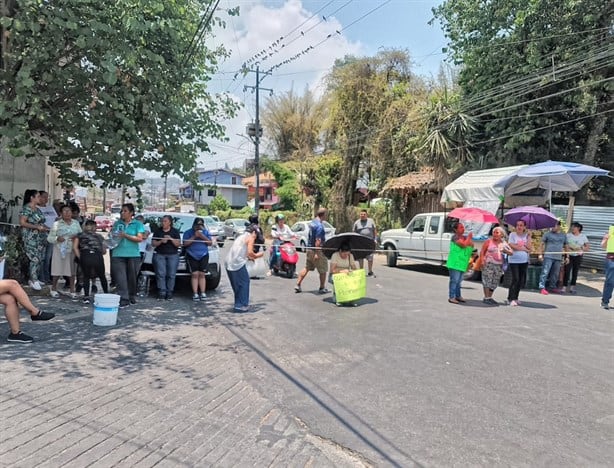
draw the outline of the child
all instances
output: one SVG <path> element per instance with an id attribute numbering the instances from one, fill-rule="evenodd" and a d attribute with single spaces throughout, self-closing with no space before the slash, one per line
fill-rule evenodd
<path id="1" fill-rule="evenodd" d="M 98 277 L 102 286 L 104 293 L 108 293 L 108 286 L 105 274 L 105 268 L 103 256 L 106 252 L 106 247 L 103 239 L 101 235 L 96 233 L 96 225 L 95 221 L 89 220 L 84 223 L 83 232 L 78 235 L 74 241 L 73 248 L 75 255 L 79 260 L 80 266 L 83 272 L 84 284 L 84 294 L 83 303 L 90 304 L 89 292 L 90 294 L 90 280 L 94 280 Z"/>

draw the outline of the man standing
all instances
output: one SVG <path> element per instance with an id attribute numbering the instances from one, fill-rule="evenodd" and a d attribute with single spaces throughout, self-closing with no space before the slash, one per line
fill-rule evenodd
<path id="1" fill-rule="evenodd" d="M 295 287 L 295 293 L 302 293 L 301 284 L 308 272 L 317 269 L 320 279 L 319 294 L 325 294 L 329 292 L 325 286 L 328 269 L 328 262 L 326 257 L 320 248 L 325 241 L 325 231 L 323 223 L 327 215 L 327 210 L 324 208 L 320 208 L 315 219 L 311 223 L 309 233 L 305 268 L 299 274 L 297 283 Z"/>
<path id="2" fill-rule="evenodd" d="M 548 232 L 543 235 L 541 242 L 541 249 L 542 253 L 538 258 L 543 261 L 542 269 L 539 281 L 539 287 L 541 294 L 548 295 L 548 285 L 552 291 L 558 293 L 562 293 L 563 289 L 558 289 L 557 286 L 561 265 L 562 255 L 567 252 L 567 241 L 566 234 L 561 232 L 561 223 L 559 220 L 556 225 Z"/>
<path id="3" fill-rule="evenodd" d="M 377 235 L 376 225 L 372 219 L 368 217 L 367 209 L 362 209 L 360 213 L 360 218 L 354 223 L 353 230 L 354 232 L 373 239 L 374 243 Z M 368 276 L 375 277 L 373 270 L 373 260 L 374 254 L 370 253 L 366 258 L 368 262 Z M 359 268 L 363 269 L 364 265 L 364 261 L 362 258 L 358 260 Z"/>
<path id="4" fill-rule="evenodd" d="M 45 217 L 45 224 L 50 230 L 58 217 L 58 214 L 53 206 L 48 206 L 49 194 L 44 191 L 39 191 L 39 203 L 38 207 Z M 39 273 L 39 277 L 40 281 L 47 284 L 51 284 L 51 262 L 53 250 L 53 245 L 45 240 L 46 248 L 44 258 L 41 264 L 41 270 Z"/>
<path id="5" fill-rule="evenodd" d="M 606 233 L 601 242 L 601 246 L 606 249 L 605 272 L 605 278 L 601 302 L 601 307 L 606 310 L 610 309 L 609 303 L 614 289 L 614 225 L 610 225 L 608 234 Z"/>

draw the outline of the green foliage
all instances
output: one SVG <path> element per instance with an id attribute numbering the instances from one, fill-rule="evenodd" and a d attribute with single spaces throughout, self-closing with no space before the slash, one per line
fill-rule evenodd
<path id="1" fill-rule="evenodd" d="M 155 170 L 167 174 L 171 171 L 191 181 L 197 155 L 209 152 L 208 140 L 224 137 L 224 130 L 220 122 L 235 112 L 236 104 L 227 97 L 210 95 L 206 86 L 209 76 L 215 72 L 218 62 L 228 54 L 223 48 L 210 49 L 194 39 L 209 3 L 195 0 L 117 0 L 112 2 L 59 0 L 51 2 L 22 0 L 0 20 L 0 36 L 9 38 L 8 47 L 1 51 L 0 84 L 0 137 L 11 155 L 48 155 L 51 164 L 58 169 L 64 183 L 82 182 L 82 178 L 71 169 L 75 162 L 108 187 L 133 184 L 135 169 Z M 220 26 L 223 21 L 216 19 L 212 23 Z M 210 23 L 205 33 L 212 32 Z"/>
<path id="2" fill-rule="evenodd" d="M 611 107 L 612 86 L 611 78 L 614 74 L 614 63 L 611 55 L 612 33 L 612 9 L 599 0 L 541 0 L 537 1 L 513 0 L 486 2 L 479 0 L 448 0 L 434 10 L 435 17 L 440 21 L 450 42 L 448 48 L 455 63 L 463 64 L 458 77 L 463 99 L 462 111 L 477 120 L 474 144 L 479 152 L 479 166 L 509 165 L 538 162 L 548 159 L 579 161 L 589 164 L 607 161 L 612 152 L 612 114 L 607 112 Z"/>
<path id="3" fill-rule="evenodd" d="M 220 194 L 217 194 L 211 202 L 209 206 L 209 211 L 212 212 L 225 211 L 230 209 L 230 205 L 226 199 Z"/>
<path id="4" fill-rule="evenodd" d="M 276 193 L 279 197 L 281 206 L 285 209 L 291 210 L 295 210 L 300 201 L 300 192 L 301 192 L 297 178 L 297 174 L 291 169 L 285 165 L 269 159 L 264 159 L 262 162 L 262 167 L 267 171 L 271 172 L 278 184 L 278 188 L 276 189 Z"/>

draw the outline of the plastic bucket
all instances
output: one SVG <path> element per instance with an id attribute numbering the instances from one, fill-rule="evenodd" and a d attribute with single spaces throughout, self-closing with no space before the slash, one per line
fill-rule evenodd
<path id="1" fill-rule="evenodd" d="M 120 300 L 120 296 L 115 294 L 95 294 L 94 299 L 94 305 L 93 324 L 100 326 L 112 326 L 116 325 Z"/>

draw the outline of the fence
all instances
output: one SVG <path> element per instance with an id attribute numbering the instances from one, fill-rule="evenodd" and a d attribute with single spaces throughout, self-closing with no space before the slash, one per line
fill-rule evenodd
<path id="1" fill-rule="evenodd" d="M 590 245 L 590 251 L 584 255 L 582 267 L 587 268 L 594 268 L 602 271 L 604 267 L 605 251 L 600 245 L 603 235 L 607 232 L 610 225 L 614 225 L 614 207 L 575 206 L 573 220 L 579 222 L 583 225 L 583 233 L 588 237 Z M 566 219 L 568 211 L 568 205 L 553 205 L 552 212 L 557 216 L 561 218 Z"/>

